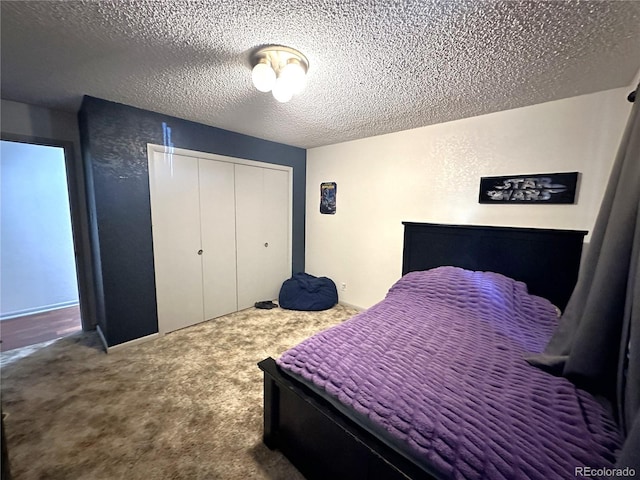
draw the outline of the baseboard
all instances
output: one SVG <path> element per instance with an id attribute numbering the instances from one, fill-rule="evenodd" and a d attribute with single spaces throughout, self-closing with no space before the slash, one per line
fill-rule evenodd
<path id="1" fill-rule="evenodd" d="M 160 333 L 156 333 L 139 338 L 126 342 L 111 346 L 109 346 L 101 330 L 99 324 L 96 329 L 101 340 L 104 346 L 107 353 L 109 353 L 138 344 L 157 339 L 162 335 Z"/>
<path id="2" fill-rule="evenodd" d="M 11 312 L 1 315 L 0 316 L 0 321 L 13 319 L 25 316 L 48 312 L 61 309 L 79 305 L 79 303 L 76 299 L 72 301 L 64 302 L 32 308 Z"/>

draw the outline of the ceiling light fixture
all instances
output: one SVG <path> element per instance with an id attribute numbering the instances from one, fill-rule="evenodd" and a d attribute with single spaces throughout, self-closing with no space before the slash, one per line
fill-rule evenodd
<path id="1" fill-rule="evenodd" d="M 304 88 L 309 64 L 307 58 L 297 50 L 282 46 L 267 46 L 256 51 L 252 58 L 252 81 L 257 90 L 264 92 L 271 91 L 275 99 L 280 102 L 288 102 L 295 95 L 300 93 Z"/>

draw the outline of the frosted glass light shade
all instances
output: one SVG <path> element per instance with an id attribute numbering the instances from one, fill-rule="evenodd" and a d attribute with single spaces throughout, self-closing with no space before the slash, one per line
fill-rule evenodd
<path id="1" fill-rule="evenodd" d="M 306 72 L 302 65 L 297 61 L 291 61 L 283 67 L 280 73 L 280 77 L 289 87 L 294 94 L 299 94 L 304 89 L 306 77 Z"/>
<path id="2" fill-rule="evenodd" d="M 278 77 L 273 88 L 272 93 L 275 99 L 280 102 L 283 103 L 290 101 L 293 95 L 293 90 L 289 82 L 284 78 L 282 76 Z"/>
<path id="3" fill-rule="evenodd" d="M 309 68 L 308 59 L 300 52 L 292 48 L 280 45 L 267 45 L 253 52 L 250 59 L 252 66 L 252 80 L 256 88 L 263 93 L 271 91 L 275 99 L 280 102 L 288 102 L 295 95 L 301 93 L 306 83 L 306 74 Z"/>
<path id="4" fill-rule="evenodd" d="M 257 63 L 252 70 L 252 81 L 257 90 L 264 92 L 268 92 L 272 90 L 276 82 L 276 73 L 268 62 L 260 61 L 262 62 Z"/>

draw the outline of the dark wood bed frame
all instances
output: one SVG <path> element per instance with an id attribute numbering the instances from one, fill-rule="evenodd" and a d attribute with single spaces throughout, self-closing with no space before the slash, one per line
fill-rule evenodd
<path id="1" fill-rule="evenodd" d="M 264 373 L 264 426 L 263 441 L 270 449 L 279 449 L 307 479 L 428 479 L 433 478 L 420 467 L 347 418 L 306 386 L 286 375 L 276 364 L 274 359 L 268 358 L 258 364 Z M 585 231 L 500 227 L 447 225 L 403 222 L 405 229 L 402 273 L 450 265 L 475 270 L 498 272 L 526 283 L 530 293 L 547 298 L 561 309 L 565 307 L 577 279 Z"/>

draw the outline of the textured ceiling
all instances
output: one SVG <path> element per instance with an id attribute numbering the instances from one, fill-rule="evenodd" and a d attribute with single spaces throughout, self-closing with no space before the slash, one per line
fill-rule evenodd
<path id="1" fill-rule="evenodd" d="M 630 85 L 640 68 L 640 1 L 495 1 L 465 0 L 397 1 L 354 0 L 70 1 L 2 1 L 1 6 L 1 98 L 75 112 L 84 94 L 119 102 L 275 141 L 307 148 L 340 142 Z M 273 43 L 299 48 L 309 59 L 310 65 L 306 90 L 287 104 L 279 104 L 271 95 L 258 92 L 251 85 L 249 55 L 257 46 Z"/>

